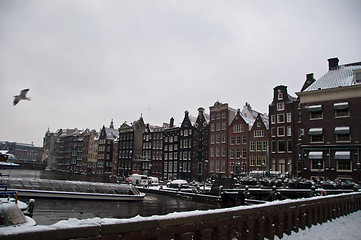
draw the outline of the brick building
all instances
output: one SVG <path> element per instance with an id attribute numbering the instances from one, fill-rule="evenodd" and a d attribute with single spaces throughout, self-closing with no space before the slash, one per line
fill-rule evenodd
<path id="1" fill-rule="evenodd" d="M 228 128 L 228 144 L 227 148 L 229 153 L 228 154 L 228 170 L 226 174 L 228 176 L 235 175 L 239 175 L 242 173 L 246 174 L 248 167 L 248 141 L 249 125 L 253 123 L 252 119 L 245 118 L 241 113 L 239 109 L 230 124 Z M 227 141 L 222 138 L 221 141 Z"/>
<path id="2" fill-rule="evenodd" d="M 351 180 L 355 182 L 360 182 L 360 164 L 361 142 L 361 113 L 360 109 L 361 101 L 361 62 L 342 65 L 338 64 L 338 58 L 328 59 L 329 67 L 328 72 L 316 81 L 303 87 L 302 91 L 297 93 L 300 100 L 302 123 L 301 134 L 302 132 L 302 141 L 300 147 L 300 152 L 301 172 L 303 177 L 322 180 L 331 179 Z"/>
<path id="3" fill-rule="evenodd" d="M 205 181 L 209 177 L 208 170 L 208 166 L 209 158 L 208 154 L 209 144 L 209 123 L 210 115 L 206 114 L 204 108 L 200 107 L 198 110 L 198 115 L 194 125 L 193 136 L 193 143 L 192 150 L 193 148 L 192 164 L 195 165 L 195 169 L 193 169 L 192 176 L 193 180 L 201 181 Z"/>
<path id="4" fill-rule="evenodd" d="M 298 171 L 297 164 L 298 160 L 297 149 L 297 133 L 299 121 L 299 113 L 300 111 L 298 99 L 289 95 L 287 91 L 287 87 L 281 85 L 274 88 L 273 100 L 269 107 L 269 117 L 270 143 L 269 155 L 270 157 L 270 170 L 274 171 L 278 171 L 282 173 L 288 173 L 294 175 Z"/>
<path id="5" fill-rule="evenodd" d="M 210 114 L 209 151 L 209 172 L 211 175 L 221 173 L 229 176 L 228 151 L 228 127 L 230 123 L 234 118 L 237 112 L 236 110 L 229 107 L 227 103 L 223 104 L 217 101 L 214 105 L 210 107 Z"/>
<path id="6" fill-rule="evenodd" d="M 179 160 L 178 162 L 179 156 L 179 150 L 178 152 L 179 144 L 180 128 L 175 126 L 174 124 L 174 120 L 175 119 L 171 118 L 169 128 L 165 129 L 164 128 L 163 137 L 164 162 L 163 173 L 163 178 L 167 180 L 175 179 L 179 179 L 180 178 L 179 169 Z"/>

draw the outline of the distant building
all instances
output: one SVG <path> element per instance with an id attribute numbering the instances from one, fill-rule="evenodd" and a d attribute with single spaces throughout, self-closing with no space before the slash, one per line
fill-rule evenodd
<path id="1" fill-rule="evenodd" d="M 169 128 L 165 129 L 164 128 L 163 135 L 164 157 L 163 179 L 167 180 L 178 179 L 180 178 L 179 171 L 178 156 L 179 150 L 178 152 L 179 144 L 180 128 L 175 126 L 174 124 L 174 120 L 175 119 L 171 118 Z"/>
<path id="2" fill-rule="evenodd" d="M 35 147 L 33 143 L 29 144 L 25 143 L 10 142 L 6 141 L 1 141 L 0 144 L 0 150 L 8 150 L 11 155 L 12 153 L 15 157 L 14 161 L 21 162 L 35 162 L 40 163 L 42 158 L 42 148 L 40 147 Z"/>
<path id="3" fill-rule="evenodd" d="M 328 59 L 329 69 L 327 73 L 317 80 L 306 82 L 301 92 L 296 93 L 300 99 L 300 103 L 302 127 L 300 130 L 301 140 L 299 157 L 300 159 L 301 167 L 300 171 L 303 177 L 322 180 L 331 179 L 351 180 L 355 182 L 360 182 L 361 176 L 360 170 L 361 137 L 361 62 L 339 65 L 339 58 Z M 308 76 L 313 76 L 313 74 L 308 74 Z"/>
<path id="4" fill-rule="evenodd" d="M 256 117 L 254 122 L 249 132 L 249 166 L 248 171 L 264 171 L 270 169 L 269 164 L 269 155 L 268 157 L 269 144 L 270 134 L 269 136 L 268 119 L 264 115 L 258 114 Z"/>
<path id="5" fill-rule="evenodd" d="M 198 115 L 194 124 L 193 136 L 193 140 L 192 153 L 193 151 L 192 160 L 192 165 L 194 166 L 192 172 L 192 179 L 198 181 L 205 181 L 209 176 L 208 170 L 209 158 L 208 154 L 209 148 L 209 124 L 210 118 L 209 114 L 206 114 L 204 108 L 200 107 L 198 110 Z"/>
<path id="6" fill-rule="evenodd" d="M 113 121 L 113 119 L 110 124 L 109 128 L 103 126 L 99 133 L 98 148 L 98 152 L 97 167 L 96 174 L 101 175 L 110 175 L 112 174 L 113 156 L 113 147 L 114 141 L 118 138 L 119 134 L 118 130 L 114 128 Z"/>
<path id="7" fill-rule="evenodd" d="M 209 151 L 209 174 L 217 174 L 221 173 L 229 177 L 228 152 L 228 127 L 230 123 L 234 118 L 237 112 L 236 110 L 229 107 L 227 103 L 223 104 L 217 101 L 214 105 L 210 107 L 210 114 Z"/>
<path id="8" fill-rule="evenodd" d="M 295 175 L 297 167 L 298 158 L 297 151 L 297 131 L 299 122 L 299 100 L 296 98 L 289 95 L 287 91 L 287 87 L 281 85 L 274 88 L 273 100 L 269 107 L 269 116 L 270 142 L 269 157 L 270 155 L 270 170 L 274 171 L 278 171 L 282 173 L 286 173 Z"/>
<path id="9" fill-rule="evenodd" d="M 194 125 L 196 118 L 189 115 L 189 111 L 185 111 L 185 115 L 180 127 L 179 146 L 179 178 L 189 181 L 193 180 L 192 177 L 194 171 L 196 171 L 196 161 L 192 158 L 193 154 L 193 147 L 192 149 L 193 143 Z"/>
<path id="10" fill-rule="evenodd" d="M 149 175 L 160 178 L 160 179 L 163 178 L 163 131 L 164 127 L 155 126 L 148 124 L 146 124 L 145 129 L 145 131 L 143 135 L 143 156 L 145 160 L 146 161 L 150 161 L 149 168 Z"/>
<path id="11" fill-rule="evenodd" d="M 228 128 L 228 141 L 221 134 L 221 142 L 229 142 L 227 148 L 229 152 L 228 157 L 228 170 L 226 174 L 227 176 L 245 174 L 248 170 L 248 156 L 249 152 L 248 147 L 248 141 L 249 125 L 253 123 L 253 119 L 249 119 L 244 117 L 241 113 L 239 109 L 232 120 Z"/>
<path id="12" fill-rule="evenodd" d="M 120 126 L 119 131 L 118 155 L 117 172 L 118 176 L 126 177 L 134 173 L 143 174 L 144 172 L 148 173 L 150 168 L 150 161 L 143 156 L 143 135 L 145 131 L 145 126 L 144 121 L 142 117 L 141 117 L 136 121 L 131 125 L 130 125 L 125 122 Z"/>

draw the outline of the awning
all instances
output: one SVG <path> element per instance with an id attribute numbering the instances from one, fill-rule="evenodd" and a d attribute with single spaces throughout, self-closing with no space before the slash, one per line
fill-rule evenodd
<path id="1" fill-rule="evenodd" d="M 311 105 L 307 107 L 308 111 L 311 112 L 317 112 L 322 111 L 322 105 Z"/>
<path id="2" fill-rule="evenodd" d="M 323 128 L 310 128 L 308 134 L 311 135 L 322 135 L 323 133 Z"/>
<path id="3" fill-rule="evenodd" d="M 335 127 L 334 133 L 337 134 L 349 134 L 350 132 L 350 127 L 346 126 L 342 126 L 344 127 Z"/>
<path id="4" fill-rule="evenodd" d="M 311 159 L 323 159 L 323 152 L 321 151 L 312 151 L 314 152 L 309 152 L 308 158 Z"/>
<path id="5" fill-rule="evenodd" d="M 350 151 L 336 151 L 335 154 L 335 159 L 339 160 L 344 159 L 351 159 L 351 155 Z"/>
<path id="6" fill-rule="evenodd" d="M 339 103 L 334 103 L 333 108 L 336 109 L 348 109 L 348 102 L 343 102 Z"/>

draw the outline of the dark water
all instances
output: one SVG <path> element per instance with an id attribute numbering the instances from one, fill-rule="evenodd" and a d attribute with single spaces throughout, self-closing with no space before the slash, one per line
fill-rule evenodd
<path id="1" fill-rule="evenodd" d="M 70 218 L 84 219 L 97 217 L 104 218 L 127 218 L 139 215 L 143 216 L 160 215 L 174 212 L 178 212 L 194 210 L 205 210 L 219 208 L 216 205 L 204 203 L 200 203 L 178 198 L 155 194 L 147 194 L 144 200 L 139 202 L 105 201 L 81 200 L 56 199 L 44 198 L 36 198 L 35 201 L 34 218 L 38 225 L 49 225 L 57 222 L 61 220 L 66 220 Z M 4 174 L 8 174 L 12 177 L 31 178 L 85 180 L 87 179 L 77 179 L 79 175 L 72 176 L 66 173 L 53 172 L 49 171 L 25 170 L 16 170 L 0 170 Z M 22 201 L 27 201 L 29 200 L 23 197 Z"/>

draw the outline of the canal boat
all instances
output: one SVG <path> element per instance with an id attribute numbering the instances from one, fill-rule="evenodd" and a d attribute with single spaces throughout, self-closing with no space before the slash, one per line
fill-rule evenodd
<path id="1" fill-rule="evenodd" d="M 100 183 L 77 181 L 52 180 L 48 179 L 31 179 L 9 178 L 2 178 L 0 181 L 0 185 L 7 185 L 9 190 L 17 191 L 19 197 L 34 197 L 57 198 L 92 200 L 101 200 L 124 201 L 142 201 L 146 195 L 140 192 L 133 186 L 129 184 L 122 184 Z"/>

